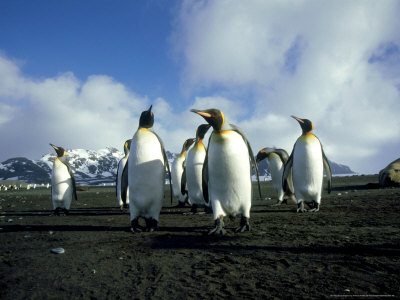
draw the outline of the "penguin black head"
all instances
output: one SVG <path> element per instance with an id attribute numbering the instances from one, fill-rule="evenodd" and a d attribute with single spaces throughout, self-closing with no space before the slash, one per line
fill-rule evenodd
<path id="1" fill-rule="evenodd" d="M 181 154 L 186 152 L 190 147 L 196 140 L 195 138 L 189 138 L 191 139 L 187 139 L 184 143 L 182 149 Z"/>
<path id="2" fill-rule="evenodd" d="M 57 157 L 61 157 L 65 156 L 66 152 L 64 148 L 56 146 L 50 143 L 50 144 L 55 150 L 57 154 Z"/>
<path id="3" fill-rule="evenodd" d="M 219 131 L 221 130 L 224 124 L 225 120 L 225 118 L 223 112 L 217 109 L 209 109 L 203 110 L 191 109 L 191 112 L 197 113 L 201 116 L 212 126 L 214 130 Z"/>
<path id="4" fill-rule="evenodd" d="M 258 163 L 269 156 L 273 151 L 273 149 L 268 147 L 261 149 L 258 153 L 256 157 L 256 162 Z"/>
<path id="5" fill-rule="evenodd" d="M 199 139 L 204 139 L 204 137 L 208 130 L 211 126 L 212 125 L 207 124 L 203 124 L 199 126 L 196 131 L 196 141 L 201 140 Z"/>
<path id="6" fill-rule="evenodd" d="M 153 127 L 154 121 L 154 115 L 152 111 L 151 112 L 152 106 L 152 104 L 149 109 L 147 111 L 143 111 L 141 114 L 139 122 L 139 128 L 149 128 Z"/>
<path id="7" fill-rule="evenodd" d="M 313 130 L 314 128 L 313 124 L 310 120 L 306 119 L 302 119 L 294 116 L 292 115 L 291 117 L 297 120 L 302 128 L 303 134 L 307 133 Z"/>
<path id="8" fill-rule="evenodd" d="M 132 139 L 128 139 L 124 144 L 124 150 L 125 156 L 130 150 L 130 148 Z"/>

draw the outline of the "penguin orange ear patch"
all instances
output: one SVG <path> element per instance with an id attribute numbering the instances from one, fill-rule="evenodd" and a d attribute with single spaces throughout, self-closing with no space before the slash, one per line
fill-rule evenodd
<path id="1" fill-rule="evenodd" d="M 209 118 L 213 115 L 210 114 L 205 112 L 197 112 L 198 114 L 204 117 Z"/>

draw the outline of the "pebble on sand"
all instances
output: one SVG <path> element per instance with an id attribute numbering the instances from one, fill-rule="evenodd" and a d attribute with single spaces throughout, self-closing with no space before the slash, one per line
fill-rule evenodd
<path id="1" fill-rule="evenodd" d="M 66 251 L 62 248 L 53 248 L 51 251 L 52 253 L 57 254 L 62 254 Z"/>

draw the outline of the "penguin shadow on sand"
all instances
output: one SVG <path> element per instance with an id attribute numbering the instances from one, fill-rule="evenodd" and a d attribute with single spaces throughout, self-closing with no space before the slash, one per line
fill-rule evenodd
<path id="1" fill-rule="evenodd" d="M 7 225 L 3 227 L 3 232 L 41 232 L 48 233 L 49 231 L 56 232 L 120 232 L 122 231 L 129 232 L 130 230 L 129 226 L 109 226 L 75 225 Z"/>
<path id="2" fill-rule="evenodd" d="M 221 236 L 209 235 L 207 234 L 210 229 L 209 225 L 202 227 L 198 227 L 190 229 L 185 227 L 182 231 L 178 228 L 165 227 L 161 227 L 158 235 L 148 235 L 148 238 L 144 242 L 145 246 L 148 246 L 154 249 L 200 249 L 210 250 L 210 242 L 215 246 L 214 244 L 225 243 L 229 245 L 233 243 L 238 243 L 245 237 L 235 234 L 228 234 Z M 226 246 L 227 250 L 230 246 Z M 169 233 L 163 233 L 163 231 L 167 232 Z"/>

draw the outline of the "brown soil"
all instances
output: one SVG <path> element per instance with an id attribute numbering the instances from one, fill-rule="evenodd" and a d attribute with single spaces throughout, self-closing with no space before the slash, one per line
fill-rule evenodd
<path id="1" fill-rule="evenodd" d="M 51 202 L 49 189 L 0 192 L 0 299 L 198 299 L 327 298 L 336 299 L 352 297 L 365 298 L 400 297 L 400 188 L 378 189 L 377 175 L 334 178 L 334 190 L 330 195 L 324 194 L 320 212 L 297 214 L 295 204 L 270 207 L 275 198 L 271 183 L 262 183 L 263 196 L 273 199 L 253 201 L 251 220 L 252 232 L 233 233 L 240 220 L 226 220 L 227 235 L 222 237 L 207 236 L 213 222 L 211 214 L 190 215 L 190 207 L 174 208 L 170 206 L 168 188 L 160 218 L 160 232 L 132 234 L 129 229 L 129 213 L 120 211 L 116 204 L 114 188 L 92 188 L 78 192 L 78 201 L 73 202 L 70 216 L 50 216 Z M 65 248 L 65 254 L 53 254 L 50 250 L 57 247 Z"/>

